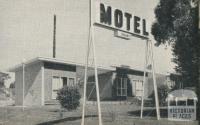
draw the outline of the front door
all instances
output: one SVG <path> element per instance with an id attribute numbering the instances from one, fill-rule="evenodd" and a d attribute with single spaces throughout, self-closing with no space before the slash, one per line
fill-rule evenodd
<path id="1" fill-rule="evenodd" d="M 58 77 L 53 77 L 52 84 L 52 99 L 56 99 L 58 90 L 62 88 L 63 87 L 63 83 L 61 79 Z"/>

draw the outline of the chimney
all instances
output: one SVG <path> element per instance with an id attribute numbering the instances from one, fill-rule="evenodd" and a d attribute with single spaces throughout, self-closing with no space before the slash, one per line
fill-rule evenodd
<path id="1" fill-rule="evenodd" d="M 54 23 L 53 36 L 53 58 L 56 58 L 56 15 L 54 15 Z"/>

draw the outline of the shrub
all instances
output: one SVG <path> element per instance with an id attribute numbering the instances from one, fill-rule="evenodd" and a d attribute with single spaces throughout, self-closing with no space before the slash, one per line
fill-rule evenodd
<path id="1" fill-rule="evenodd" d="M 168 86 L 164 85 L 160 85 L 162 86 L 159 86 L 157 90 L 158 94 L 159 104 L 161 106 L 165 106 L 167 104 L 166 99 L 168 95 L 169 91 L 170 93 L 170 88 L 169 90 Z M 153 102 L 151 103 L 155 104 L 155 99 L 154 90 L 149 97 L 153 99 L 152 100 Z"/>
<path id="2" fill-rule="evenodd" d="M 68 111 L 77 109 L 77 108 L 80 104 L 80 100 L 81 96 L 79 91 L 77 87 L 72 87 L 66 86 L 64 87 L 58 91 L 58 95 L 57 98 L 59 101 L 62 107 L 68 110 Z"/>

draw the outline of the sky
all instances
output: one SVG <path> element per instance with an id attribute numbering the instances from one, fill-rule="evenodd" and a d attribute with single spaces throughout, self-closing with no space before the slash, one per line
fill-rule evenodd
<path id="1" fill-rule="evenodd" d="M 39 56 L 46 57 L 52 57 L 53 26 L 53 14 L 57 15 L 57 58 L 75 62 L 84 63 L 86 45 L 88 30 L 88 5 L 89 7 L 88 1 L 84 0 L 0 0 L 0 18 L 1 16 L 0 25 L 0 70 L 5 70 L 21 63 L 23 59 L 28 60 Z M 101 28 L 96 28 L 95 33 L 97 44 L 97 57 L 99 65 L 116 65 L 129 63 L 130 65 L 134 63 L 133 67 L 142 67 L 144 61 L 141 57 L 144 55 L 139 52 L 143 49 L 143 45 L 135 40 L 131 43 L 120 39 L 111 37 L 112 32 Z M 140 16 L 147 18 L 150 22 L 149 27 L 155 19 L 154 14 L 154 9 L 158 2 L 158 0 L 123 0 L 125 1 L 117 0 L 102 0 L 103 2 L 128 11 L 133 11 Z M 165 47 L 164 45 L 159 47 L 154 47 L 155 68 L 158 73 L 165 73 L 169 71 L 173 72 L 174 65 L 171 61 L 172 55 L 170 47 Z M 130 46 L 135 46 L 135 48 L 126 49 Z M 134 50 L 133 56 L 129 54 Z M 150 36 L 153 42 L 155 42 L 152 36 Z M 128 55 L 125 59 L 120 59 L 127 55 Z M 115 42 L 107 42 L 109 41 L 117 41 Z M 118 58 L 114 57 L 118 54 Z"/>

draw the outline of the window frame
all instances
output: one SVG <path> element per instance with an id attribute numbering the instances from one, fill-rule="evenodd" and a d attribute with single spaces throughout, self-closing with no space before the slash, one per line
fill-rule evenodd
<path id="1" fill-rule="evenodd" d="M 127 96 L 127 90 L 128 78 L 124 77 L 118 77 L 116 81 L 117 81 L 116 86 L 117 84 L 116 88 L 116 92 L 117 96 L 124 97 L 122 96 Z"/>
<path id="2" fill-rule="evenodd" d="M 77 86 L 76 79 L 75 77 L 68 77 L 68 86 Z M 74 81 L 73 85 L 69 85 L 70 79 L 73 79 Z"/>
<path id="3" fill-rule="evenodd" d="M 132 82 L 134 83 L 135 87 L 134 86 L 135 91 L 135 95 L 136 97 L 140 97 L 143 96 L 139 94 L 141 93 L 142 95 L 144 86 L 144 81 L 143 80 L 133 79 Z M 141 88 L 139 89 L 137 84 L 142 84 Z"/>
<path id="4" fill-rule="evenodd" d="M 65 87 L 63 86 L 68 86 L 68 81 L 69 83 L 68 77 L 60 77 L 61 81 L 62 79 L 63 87 Z M 64 84 L 64 78 L 66 78 L 67 84 L 65 85 Z"/>
<path id="5" fill-rule="evenodd" d="M 54 78 L 58 78 L 60 80 L 58 81 L 62 83 L 62 87 L 64 87 L 63 80 L 63 78 L 67 78 L 67 86 L 71 86 L 69 84 L 69 79 L 73 79 L 74 81 L 74 85 L 72 85 L 72 87 L 77 86 L 76 79 L 76 77 L 72 77 L 62 76 L 53 75 L 51 78 L 51 99 L 56 99 L 54 98 L 53 97 L 53 91 L 57 91 L 60 89 L 53 89 L 53 82 Z"/>

